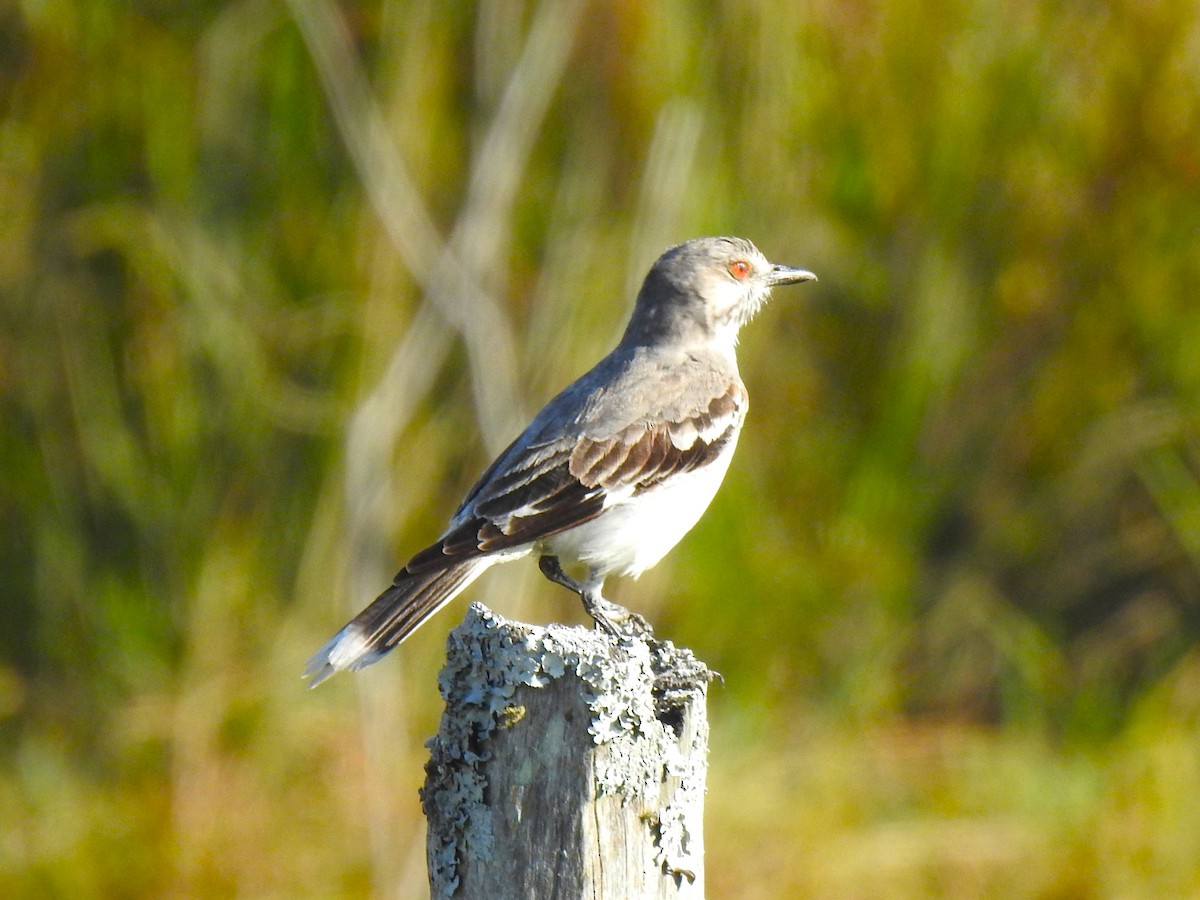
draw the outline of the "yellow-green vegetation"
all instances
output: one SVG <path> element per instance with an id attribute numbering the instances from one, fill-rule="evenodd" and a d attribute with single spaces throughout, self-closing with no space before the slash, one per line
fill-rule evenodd
<path id="1" fill-rule="evenodd" d="M 712 897 L 932 897 L 1157 898 L 1200 896 L 1200 6 L 1185 2 L 1046 3 L 1027 0 L 530 3 L 28 0 L 0 8 L 0 896 L 422 896 L 425 865 L 417 785 L 438 712 L 435 672 L 461 600 L 380 665 L 305 693 L 299 674 L 308 655 L 441 527 L 463 490 L 530 411 L 596 360 L 618 335 L 641 273 L 667 244 L 704 233 L 742 234 L 775 260 L 815 270 L 819 285 L 781 295 L 744 334 L 742 365 L 754 405 L 728 482 L 707 517 L 661 568 L 619 596 L 725 675 L 714 695 L 706 870 Z M 581 622 L 579 604 L 527 565 L 490 573 L 472 594 L 512 617 Z"/>

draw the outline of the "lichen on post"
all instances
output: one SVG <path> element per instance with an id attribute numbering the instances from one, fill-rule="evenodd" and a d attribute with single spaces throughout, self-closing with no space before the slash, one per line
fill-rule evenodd
<path id="1" fill-rule="evenodd" d="M 601 631 L 555 625 L 539 627 L 507 621 L 479 604 L 472 604 L 463 623 L 448 637 L 447 660 L 438 682 L 446 705 L 438 734 L 431 739 L 422 802 L 428 821 L 428 859 L 432 897 L 542 898 L 696 898 L 704 896 L 702 818 L 707 752 L 706 694 L 710 671 L 687 650 L 634 634 L 619 639 Z"/>

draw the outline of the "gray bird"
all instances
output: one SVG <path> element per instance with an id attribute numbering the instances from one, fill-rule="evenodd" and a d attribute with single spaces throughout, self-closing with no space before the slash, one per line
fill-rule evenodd
<path id="1" fill-rule="evenodd" d="M 770 263 L 751 242 L 733 236 L 694 239 L 668 249 L 653 265 L 640 290 L 630 322 L 615 350 L 545 405 L 516 440 L 494 461 L 466 496 L 439 540 L 413 557 L 384 592 L 333 637 L 310 659 L 305 672 L 314 687 L 338 670 L 363 668 L 390 651 L 489 567 L 534 553 L 545 576 L 579 594 L 596 624 L 613 632 L 632 615 L 602 597 L 603 582 L 610 575 L 636 576 L 655 565 L 699 520 L 725 476 L 746 414 L 747 396 L 734 356 L 739 331 L 765 303 L 773 286 L 816 280 L 809 271 Z M 585 572 L 582 582 L 564 572 L 564 562 Z"/>

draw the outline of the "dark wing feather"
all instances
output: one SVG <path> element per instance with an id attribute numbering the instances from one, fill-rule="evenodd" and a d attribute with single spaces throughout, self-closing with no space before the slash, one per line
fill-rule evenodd
<path id="1" fill-rule="evenodd" d="M 437 543 L 413 556 L 401 574 L 411 575 L 443 567 L 479 555 L 514 548 L 571 529 L 599 516 L 611 494 L 639 494 L 652 489 L 673 475 L 700 468 L 717 458 L 739 431 L 745 412 L 744 390 L 739 383 L 732 383 L 726 392 L 713 398 L 706 406 L 669 421 L 646 418 L 626 426 L 610 436 L 583 436 L 573 444 L 539 444 L 519 453 L 514 446 L 504 453 L 472 490 L 452 526 Z"/>
<path id="2" fill-rule="evenodd" d="M 571 457 L 571 471 L 584 485 L 597 485 L 611 492 L 627 488 L 638 494 L 652 489 L 671 476 L 699 468 L 712 462 L 736 436 L 744 418 L 744 388 L 734 382 L 725 393 L 713 398 L 707 407 L 671 421 L 644 421 L 632 424 L 611 437 L 600 439 L 584 437 L 576 445 Z"/>

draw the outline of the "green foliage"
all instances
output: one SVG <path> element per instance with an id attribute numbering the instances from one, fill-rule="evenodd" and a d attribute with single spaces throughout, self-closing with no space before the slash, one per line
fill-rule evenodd
<path id="1" fill-rule="evenodd" d="M 50 1 L 0 9 L 0 514 L 3 518 L 0 659 L 0 891 L 6 896 L 319 895 L 420 888 L 424 866 L 414 789 L 437 710 L 433 681 L 451 611 L 360 682 L 361 716 L 349 699 L 353 677 L 306 696 L 297 677 L 307 654 L 441 525 L 460 494 L 521 417 L 599 357 L 620 329 L 637 276 L 666 244 L 703 233 L 744 233 L 774 259 L 816 270 L 820 285 L 781 295 L 744 334 L 743 371 L 755 405 L 728 483 L 705 520 L 661 568 L 622 596 L 720 670 L 709 842 L 713 892 L 786 896 L 1183 896 L 1200 890 L 1195 850 L 1200 615 L 1200 64 L 1200 17 L 1194 4 L 989 2 L 525 4 L 127 3 Z M 503 612 L 570 619 L 576 606 L 529 574 L 486 576 Z M 472 292 L 430 290 L 467 270 Z"/>

